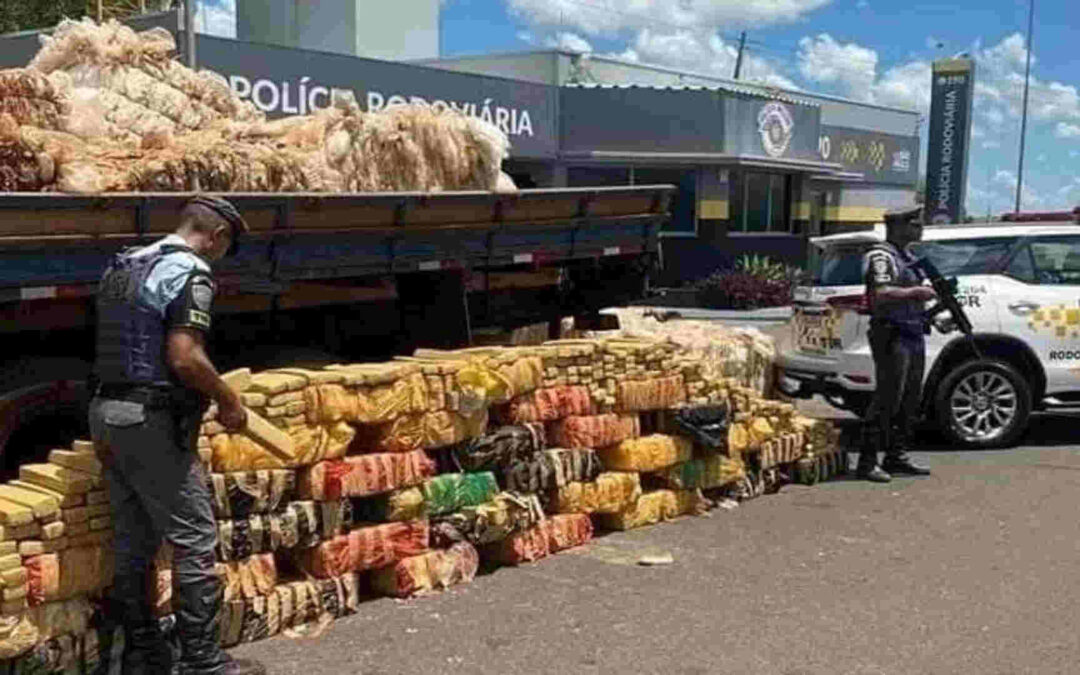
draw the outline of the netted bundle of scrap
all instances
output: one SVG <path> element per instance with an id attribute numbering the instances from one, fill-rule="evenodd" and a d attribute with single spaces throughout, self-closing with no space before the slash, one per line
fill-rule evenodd
<path id="1" fill-rule="evenodd" d="M 113 20 L 100 25 L 86 19 L 62 22 L 26 68 L 0 71 L 0 190 L 47 190 L 83 193 L 126 191 L 185 191 L 197 189 L 225 192 L 514 190 L 512 181 L 500 169 L 509 147 L 507 136 L 493 125 L 451 110 L 439 111 L 419 105 L 396 106 L 377 113 L 362 113 L 351 96 L 338 97 L 330 109 L 269 122 L 253 104 L 236 96 L 223 76 L 207 71 L 195 72 L 175 60 L 175 38 L 161 27 L 140 33 Z"/>

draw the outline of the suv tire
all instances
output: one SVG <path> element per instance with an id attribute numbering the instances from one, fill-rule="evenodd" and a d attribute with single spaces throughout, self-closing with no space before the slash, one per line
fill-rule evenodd
<path id="1" fill-rule="evenodd" d="M 989 448 L 1006 447 L 1014 444 L 1026 428 L 1032 408 L 1032 395 L 1030 383 L 1010 364 L 1003 361 L 986 359 L 963 362 L 941 380 L 934 397 L 934 405 L 940 428 L 949 440 L 968 448 Z"/>

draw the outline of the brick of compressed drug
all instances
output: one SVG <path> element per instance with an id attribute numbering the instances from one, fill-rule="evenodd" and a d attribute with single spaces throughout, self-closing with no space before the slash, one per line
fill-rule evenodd
<path id="1" fill-rule="evenodd" d="M 11 526 L 16 526 L 25 525 L 34 522 L 34 513 L 29 507 L 2 499 L 0 499 L 0 524 Z"/>
<path id="2" fill-rule="evenodd" d="M 102 472 L 102 466 L 96 455 L 92 452 L 77 452 L 68 450 L 57 449 L 50 451 L 48 461 L 53 464 L 93 475 L 100 475 Z"/>
<path id="3" fill-rule="evenodd" d="M 12 601 L 25 599 L 29 590 L 28 584 L 24 584 L 19 586 L 5 587 L 2 590 L 2 594 L 3 602 L 7 603 Z"/>
<path id="4" fill-rule="evenodd" d="M 110 527 L 112 522 L 111 516 L 103 516 L 105 517 L 92 518 L 89 522 L 89 527 L 91 531 L 94 531 L 106 529 Z"/>
<path id="5" fill-rule="evenodd" d="M 76 452 L 95 453 L 95 448 L 93 442 L 85 440 L 74 440 L 70 449 Z"/>
<path id="6" fill-rule="evenodd" d="M 52 489 L 39 485 L 17 480 L 7 483 L 12 486 L 18 487 L 52 496 L 59 500 L 59 505 L 61 509 L 84 505 L 86 498 L 84 494 L 73 494 L 67 495 Z"/>
<path id="7" fill-rule="evenodd" d="M 268 397 L 266 403 L 266 407 L 274 407 L 285 406 L 291 403 L 304 401 L 304 393 L 301 389 L 294 391 L 290 391 Z"/>
<path id="8" fill-rule="evenodd" d="M 246 392 L 240 395 L 242 404 L 247 407 L 264 408 L 268 403 L 268 398 L 265 394 L 254 392 Z"/>
<path id="9" fill-rule="evenodd" d="M 108 504 L 110 500 L 109 493 L 104 490 L 95 490 L 97 491 L 92 491 L 86 494 L 86 503 L 90 505 Z"/>
<path id="10" fill-rule="evenodd" d="M 90 517 L 86 506 L 63 509 L 62 508 L 60 517 L 61 521 L 68 524 L 84 523 L 88 521 Z"/>
<path id="11" fill-rule="evenodd" d="M 37 521 L 28 524 L 17 526 L 10 526 L 0 525 L 0 541 L 14 541 L 39 537 L 41 530 L 41 525 Z"/>
<path id="12" fill-rule="evenodd" d="M 9 555 L 13 553 L 17 553 L 18 545 L 16 541 L 0 541 L 0 556 L 4 556 Z"/>
<path id="13" fill-rule="evenodd" d="M 8 485 L 0 485 L 0 498 L 30 508 L 36 519 L 47 522 L 54 520 L 58 517 L 59 509 L 59 500 L 44 494 Z"/>
<path id="14" fill-rule="evenodd" d="M 56 521 L 41 526 L 41 537 L 45 540 L 51 540 L 61 538 L 65 533 L 65 524 L 61 521 Z"/>
<path id="15" fill-rule="evenodd" d="M 94 488 L 96 482 L 93 477 L 89 474 L 53 464 L 26 464 L 19 467 L 19 474 L 20 480 L 42 486 L 66 494 L 84 494 Z"/>
<path id="16" fill-rule="evenodd" d="M 293 461 L 295 457 L 295 445 L 292 437 L 282 431 L 254 412 L 248 410 L 246 432 L 250 436 L 276 456 L 289 461 Z"/>
<path id="17" fill-rule="evenodd" d="M 113 538 L 113 529 L 93 531 L 80 535 L 66 537 L 69 547 L 99 546 L 110 542 Z"/>
<path id="18" fill-rule="evenodd" d="M 24 566 L 20 565 L 0 572 L 0 586 L 5 587 L 14 587 L 23 585 L 27 583 L 28 571 Z"/>
<path id="19" fill-rule="evenodd" d="M 221 378 L 230 389 L 237 393 L 242 393 L 251 387 L 253 376 L 249 368 L 241 368 L 222 374 Z"/>
<path id="20" fill-rule="evenodd" d="M 85 521 L 78 523 L 64 523 L 64 534 L 70 537 L 85 534 L 90 531 L 90 526 L 89 521 Z"/>
<path id="21" fill-rule="evenodd" d="M 0 572 L 2 572 L 20 567 L 22 566 L 22 558 L 18 553 L 8 554 L 9 555 L 0 556 Z"/>
<path id="22" fill-rule="evenodd" d="M 91 519 L 109 515 L 111 514 L 111 504 L 99 504 L 91 505 L 86 507 L 86 512 Z"/>
<path id="23" fill-rule="evenodd" d="M 68 540 L 65 536 L 51 540 L 26 540 L 19 542 L 19 554 L 24 557 L 53 553 L 63 550 L 68 547 Z"/>

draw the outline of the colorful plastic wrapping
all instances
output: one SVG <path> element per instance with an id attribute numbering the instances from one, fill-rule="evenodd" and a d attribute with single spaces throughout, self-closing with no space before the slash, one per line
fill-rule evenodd
<path id="1" fill-rule="evenodd" d="M 445 471 L 480 471 L 489 470 L 498 473 L 515 462 L 530 459 L 547 446 L 544 425 L 535 423 L 500 427 L 486 434 L 465 442 L 449 451 L 456 464 L 452 467 L 446 467 Z"/>
<path id="2" fill-rule="evenodd" d="M 710 489 L 720 487 L 738 481 L 745 477 L 744 463 L 738 458 L 731 458 L 721 455 L 715 455 L 704 459 L 695 459 L 675 465 L 651 474 L 650 479 L 665 487 L 673 489 Z"/>
<path id="3" fill-rule="evenodd" d="M 479 472 L 477 473 L 454 473 L 438 475 L 425 481 L 422 488 L 428 511 L 431 515 L 441 515 L 453 512 L 469 506 L 476 506 L 488 501 L 499 491 L 494 475 L 490 472 Z"/>
<path id="4" fill-rule="evenodd" d="M 28 603 L 32 607 L 60 599 L 60 560 L 58 555 L 54 553 L 32 556 L 24 559 L 24 566 L 27 570 L 28 593 L 27 598 Z"/>
<path id="5" fill-rule="evenodd" d="M 622 471 L 654 472 L 691 459 L 693 454 L 693 442 L 681 437 L 656 434 L 640 438 L 628 440 L 616 445 L 598 450 L 603 465 L 607 470 Z"/>
<path id="6" fill-rule="evenodd" d="M 479 551 L 481 559 L 505 565 L 516 565 L 529 562 L 534 562 L 550 555 L 548 533 L 543 523 L 513 534 L 503 540 L 485 545 Z"/>
<path id="7" fill-rule="evenodd" d="M 318 501 L 325 501 L 347 497 L 364 497 L 392 491 L 398 489 L 418 485 L 434 473 L 434 464 L 422 450 L 405 453 L 388 453 L 351 456 L 341 460 L 324 461 L 301 470 L 299 474 L 299 493 L 303 498 Z"/>
<path id="8" fill-rule="evenodd" d="M 298 460 L 287 461 L 246 435 L 221 433 L 215 435 L 210 439 L 212 451 L 212 466 L 215 473 L 234 472 L 257 470 L 284 469 L 298 465 Z"/>
<path id="9" fill-rule="evenodd" d="M 593 537 L 594 529 L 592 521 L 588 515 L 578 513 L 574 514 L 561 514 L 550 516 L 542 525 L 547 537 L 549 551 L 553 554 L 560 551 L 582 545 L 590 541 Z"/>
<path id="10" fill-rule="evenodd" d="M 642 493 L 640 475 L 635 472 L 606 472 L 599 474 L 593 482 L 571 482 L 551 492 L 548 502 L 548 511 L 561 514 L 582 513 L 586 514 L 599 513 L 618 513 L 634 505 Z"/>
<path id="11" fill-rule="evenodd" d="M 356 398 L 355 417 L 346 421 L 364 424 L 382 424 L 396 420 L 399 416 L 426 412 L 428 404 L 428 392 L 424 376 L 418 372 L 411 375 L 400 378 L 388 384 L 350 388 Z M 350 372 L 347 366 L 343 371 Z"/>
<path id="12" fill-rule="evenodd" d="M 624 440 L 640 437 L 640 421 L 638 415 L 625 415 L 605 414 L 600 415 L 571 417 L 548 424 L 548 437 L 553 445 L 568 448 L 598 448 L 616 444 Z"/>
<path id="13" fill-rule="evenodd" d="M 293 556 L 297 564 L 306 574 L 322 579 L 340 576 L 347 573 L 368 570 L 388 566 L 404 558 L 425 552 L 428 548 L 429 536 L 428 522 L 424 520 L 389 523 L 359 528 L 349 533 L 321 543 L 314 548 L 298 552 Z"/>
<path id="14" fill-rule="evenodd" d="M 358 414 L 357 407 L 358 402 L 356 395 L 348 390 L 342 384 L 321 384 L 307 387 L 304 391 L 304 400 L 307 404 L 305 413 L 308 424 L 313 425 L 335 425 L 343 421 L 356 420 Z"/>
<path id="15" fill-rule="evenodd" d="M 475 548 L 467 542 L 458 542 L 446 550 L 438 550 L 404 559 L 391 566 L 377 570 L 372 573 L 371 581 L 372 587 L 376 592 L 387 596 L 404 598 L 472 581 L 476 574 L 479 566 L 479 555 Z"/>
<path id="16" fill-rule="evenodd" d="M 588 388 L 584 386 L 562 386 L 538 389 L 526 395 L 517 397 L 500 410 L 500 418 L 510 424 L 519 424 L 527 422 L 548 422 L 572 416 L 592 415 L 595 411 L 592 397 Z"/>
<path id="17" fill-rule="evenodd" d="M 428 514 L 427 505 L 422 490 L 416 487 L 412 487 L 373 497 L 355 499 L 352 501 L 354 518 L 357 523 L 366 522 L 397 522 L 425 518 Z"/>
<path id="18" fill-rule="evenodd" d="M 727 404 L 679 409 L 671 414 L 673 425 L 681 435 L 687 436 L 703 447 L 717 451 L 721 451 L 727 448 L 727 438 L 730 415 Z"/>
<path id="19" fill-rule="evenodd" d="M 36 645 L 28 652 L 19 657 L 11 666 L 12 672 L 21 675 L 51 675 L 55 673 L 70 674 L 77 674 L 81 672 L 82 665 L 81 652 L 81 641 L 73 634 L 64 634 Z"/>
<path id="20" fill-rule="evenodd" d="M 62 550 L 58 553 L 59 567 L 59 583 L 57 593 L 58 599 L 69 599 L 103 590 L 112 584 L 114 572 L 114 552 L 111 546 L 81 546 Z"/>
<path id="21" fill-rule="evenodd" d="M 515 462 L 504 471 L 501 477 L 503 486 L 508 490 L 528 493 L 541 492 L 561 487 L 570 482 L 592 480 L 601 472 L 603 467 L 595 451 L 587 449 L 552 449 L 544 451 L 527 461 Z"/>
<path id="22" fill-rule="evenodd" d="M 598 514 L 596 524 L 600 529 L 615 530 L 628 530 L 658 523 L 696 510 L 702 502 L 697 490 L 657 490 L 644 493 L 632 508 L 616 514 Z"/>
<path id="23" fill-rule="evenodd" d="M 431 533 L 433 546 L 448 547 L 456 542 L 467 541 L 478 546 L 504 539 L 514 533 L 533 527 L 545 518 L 538 496 L 532 494 L 501 492 L 488 502 L 474 507 L 467 507 L 456 513 L 433 519 Z"/>
<path id="24" fill-rule="evenodd" d="M 216 518 L 241 518 L 260 513 L 267 513 L 276 511 L 295 498 L 297 477 L 295 470 L 265 470 L 228 473 L 216 473 L 210 475 L 210 482 L 213 494 L 213 506 Z"/>
<path id="25" fill-rule="evenodd" d="M 486 430 L 488 419 L 487 409 L 483 408 L 473 414 L 465 415 L 450 411 L 441 411 L 402 416 L 389 423 L 362 427 L 351 445 L 350 454 L 388 452 L 406 452 L 422 449 L 435 449 L 450 446 L 481 435 Z"/>

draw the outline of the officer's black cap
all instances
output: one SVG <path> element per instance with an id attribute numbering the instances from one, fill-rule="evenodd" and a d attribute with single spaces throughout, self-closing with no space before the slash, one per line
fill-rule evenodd
<path id="1" fill-rule="evenodd" d="M 904 207 L 887 211 L 884 215 L 884 220 L 886 224 L 899 223 L 911 223 L 913 222 L 922 223 L 923 209 L 920 205 L 911 207 Z"/>
<path id="2" fill-rule="evenodd" d="M 187 202 L 191 205 L 196 205 L 208 208 L 227 221 L 231 227 L 231 244 L 227 252 L 229 256 L 235 255 L 238 250 L 241 237 L 250 231 L 246 222 L 235 207 L 225 199 L 210 195 L 197 195 Z"/>

